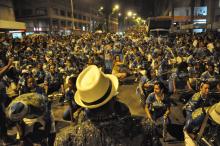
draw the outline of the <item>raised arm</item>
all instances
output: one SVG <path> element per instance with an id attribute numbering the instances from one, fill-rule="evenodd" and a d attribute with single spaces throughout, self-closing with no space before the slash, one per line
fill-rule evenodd
<path id="1" fill-rule="evenodd" d="M 1 68 L 0 69 L 0 76 L 1 76 L 5 73 L 6 73 L 7 70 L 11 67 L 13 60 L 11 59 L 9 60 L 7 65 Z"/>

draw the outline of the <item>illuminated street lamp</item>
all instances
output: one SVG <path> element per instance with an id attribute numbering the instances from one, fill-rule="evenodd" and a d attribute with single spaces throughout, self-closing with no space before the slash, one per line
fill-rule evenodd
<path id="1" fill-rule="evenodd" d="M 133 13 L 132 11 L 128 11 L 127 14 L 128 17 L 130 17 L 134 14 Z"/>
<path id="2" fill-rule="evenodd" d="M 101 6 L 98 11 L 102 11 L 104 8 L 105 7 Z"/>
<path id="3" fill-rule="evenodd" d="M 120 7 L 117 3 L 115 6 L 114 4 L 114 7 L 112 9 L 112 14 L 113 14 L 117 11 L 119 11 Z"/>
<path id="4" fill-rule="evenodd" d="M 116 11 L 120 9 L 120 6 L 117 4 L 113 7 L 113 11 Z"/>
<path id="5" fill-rule="evenodd" d="M 119 11 L 120 7 L 118 4 L 116 4 L 112 7 L 109 6 L 112 6 L 113 2 L 113 0 L 107 0 L 109 1 L 106 0 L 104 4 L 105 4 L 103 8 L 103 10 L 104 8 L 103 13 L 105 17 L 106 27 L 106 32 L 110 31 L 109 30 L 109 26 L 111 15 L 115 14 L 116 11 Z"/>
<path id="6" fill-rule="evenodd" d="M 118 13 L 118 15 L 120 18 L 122 14 L 120 13 Z"/>

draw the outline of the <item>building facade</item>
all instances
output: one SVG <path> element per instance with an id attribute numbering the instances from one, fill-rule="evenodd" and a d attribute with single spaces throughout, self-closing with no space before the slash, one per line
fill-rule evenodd
<path id="1" fill-rule="evenodd" d="M 94 2 L 94 3 L 84 0 L 36 0 L 32 1 L 28 0 L 14 0 L 15 12 L 16 18 L 17 20 L 25 22 L 27 27 L 27 31 L 34 32 L 38 31 L 49 32 L 67 32 L 72 30 L 89 31 L 95 31 L 99 26 L 103 26 L 104 24 L 103 16 L 99 13 L 98 8 L 98 3 Z M 112 18 L 110 21 L 110 25 L 111 31 L 116 32 L 118 28 L 118 24 L 117 19 Z"/>
<path id="2" fill-rule="evenodd" d="M 208 3 L 208 20 L 207 18 L 208 23 L 208 27 L 211 29 L 220 29 L 220 0 L 209 0 Z"/>
<path id="3" fill-rule="evenodd" d="M 176 0 L 170 0 L 162 1 L 167 4 L 166 5 L 161 3 L 158 7 L 157 4 L 161 0 L 155 0 L 153 3 L 157 5 L 153 8 L 158 10 L 155 12 L 155 16 L 168 16 L 166 15 L 173 16 L 174 24 L 178 24 L 178 28 L 189 29 L 204 29 L 202 30 L 209 29 L 220 29 L 220 0 L 186 0 L 182 1 Z"/>
<path id="4" fill-rule="evenodd" d="M 23 23 L 17 22 L 16 23 L 13 9 L 13 5 L 11 0 L 1 0 L 0 3 L 0 31 L 17 30 L 25 30 L 26 28 L 25 29 L 25 24 Z"/>
<path id="5" fill-rule="evenodd" d="M 187 0 L 181 5 L 177 3 L 174 3 L 173 8 L 173 14 L 174 22 L 178 24 L 179 28 L 184 29 L 198 29 L 200 32 L 205 30 L 208 29 L 219 29 L 220 27 L 220 0 Z"/>

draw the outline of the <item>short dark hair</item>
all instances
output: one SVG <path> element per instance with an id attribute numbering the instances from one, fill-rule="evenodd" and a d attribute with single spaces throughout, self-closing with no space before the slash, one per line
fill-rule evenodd
<path id="1" fill-rule="evenodd" d="M 156 81 L 155 83 L 154 81 L 154 86 L 157 85 L 159 86 L 161 90 L 163 90 L 164 93 L 168 93 L 168 90 L 164 84 L 160 81 Z"/>
<path id="2" fill-rule="evenodd" d="M 212 66 L 210 67 L 215 68 L 215 65 L 213 63 L 209 62 L 208 64 L 207 62 L 207 66 Z"/>
<path id="3" fill-rule="evenodd" d="M 77 76 L 71 76 L 69 79 L 69 81 L 73 82 L 72 83 L 72 84 L 76 84 Z"/>
<path id="4" fill-rule="evenodd" d="M 207 85 L 211 84 L 206 80 L 202 81 L 201 80 L 200 88 L 202 88 L 204 84 L 209 84 Z"/>

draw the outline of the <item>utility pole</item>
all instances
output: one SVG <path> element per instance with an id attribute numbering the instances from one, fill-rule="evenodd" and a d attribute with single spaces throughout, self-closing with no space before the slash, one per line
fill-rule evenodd
<path id="1" fill-rule="evenodd" d="M 70 0 L 71 5 L 71 9 L 72 23 L 72 30 L 76 29 L 75 28 L 74 21 L 74 7 L 73 0 Z"/>
<path id="2" fill-rule="evenodd" d="M 173 23 L 175 22 L 174 9 L 175 6 L 174 6 L 174 0 L 171 0 L 171 18 L 172 18 L 172 25 L 171 25 L 171 30 L 174 31 L 175 27 L 176 27 L 176 30 L 178 30 L 178 28 L 179 26 L 176 25 L 175 27 L 174 27 Z M 177 26 L 177 27 L 176 26 Z"/>
<path id="3" fill-rule="evenodd" d="M 174 23 L 174 0 L 171 0 L 171 10 L 172 8 L 171 13 L 172 20 Z"/>
<path id="4" fill-rule="evenodd" d="M 53 30 L 52 27 L 52 20 L 51 15 L 51 11 L 50 9 L 48 13 L 49 19 L 49 33 L 51 34 Z M 49 8 L 51 4 L 50 1 L 51 0 L 46 1 L 48 2 L 47 5 L 47 10 Z"/>
<path id="5" fill-rule="evenodd" d="M 192 27 L 194 23 L 194 10 L 195 4 L 195 0 L 191 0 L 191 23 Z M 193 27 L 192 29 L 192 34 L 193 32 Z"/>
<path id="6" fill-rule="evenodd" d="M 105 7 L 104 11 L 106 26 L 106 32 L 109 32 L 110 22 L 110 18 L 112 11 L 112 0 L 105 0 Z"/>
<path id="7" fill-rule="evenodd" d="M 207 6 L 208 4 L 208 11 L 207 18 L 209 27 L 208 28 L 212 30 L 214 22 L 215 22 L 215 16 L 214 18 L 215 14 L 215 8 L 214 10 L 215 6 L 215 1 L 210 0 L 210 2 L 209 0 Z"/>

